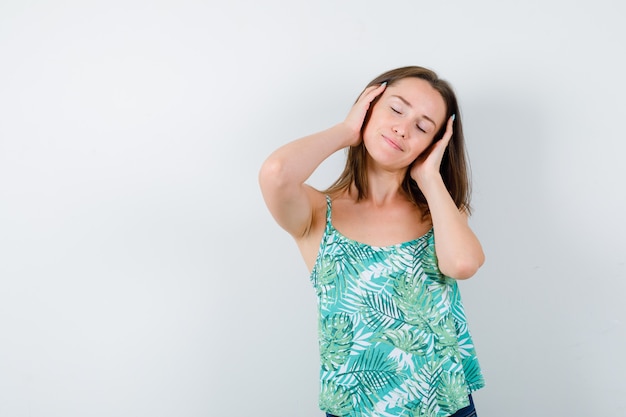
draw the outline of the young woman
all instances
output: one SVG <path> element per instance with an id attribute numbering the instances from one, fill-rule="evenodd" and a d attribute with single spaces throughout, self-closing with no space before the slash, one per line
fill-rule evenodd
<path id="1" fill-rule="evenodd" d="M 311 273 L 311 279 L 318 296 L 321 392 L 319 399 L 320 408 L 330 416 L 475 416 L 471 393 L 485 385 L 469 332 L 456 280 L 471 278 L 483 263 L 484 255 L 479 241 L 468 225 L 469 205 L 469 186 L 463 134 L 457 100 L 451 87 L 430 70 L 420 67 L 404 67 L 381 74 L 366 87 L 343 122 L 325 130 L 284 145 L 270 155 L 261 168 L 259 179 L 266 204 L 279 225 L 293 236 Z M 330 154 L 347 147 L 349 151 L 344 172 L 328 190 L 318 191 L 304 183 Z"/>

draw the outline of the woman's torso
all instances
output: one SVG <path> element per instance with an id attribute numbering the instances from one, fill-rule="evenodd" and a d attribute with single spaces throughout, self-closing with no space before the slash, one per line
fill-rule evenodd
<path id="1" fill-rule="evenodd" d="M 429 216 L 425 217 L 420 209 L 403 195 L 397 195 L 379 204 L 367 199 L 357 202 L 355 197 L 344 191 L 341 195 L 331 196 L 333 203 L 333 211 L 332 222 L 335 229 L 345 236 L 355 241 L 373 246 L 383 247 L 411 241 L 423 235 L 431 229 L 432 225 Z M 310 230 L 307 235 L 297 240 L 302 255 L 309 270 L 312 270 L 326 225 L 326 196 L 318 191 L 313 191 L 312 197 L 313 203 L 313 216 Z"/>
<path id="2" fill-rule="evenodd" d="M 467 405 L 467 394 L 484 384 L 468 330 L 456 282 L 444 276 L 439 269 L 434 249 L 434 237 L 432 228 L 412 239 L 400 232 L 390 236 L 402 239 L 389 242 L 358 242 L 335 227 L 335 200 L 327 199 L 326 203 L 325 224 L 311 276 L 318 299 L 321 376 L 320 409 L 335 415 L 350 416 L 369 415 L 373 412 L 406 417 L 418 414 L 432 417 L 448 415 Z M 354 226 L 353 231 L 359 233 L 359 210 L 344 210 L 346 224 Z M 406 214 L 400 210 L 386 219 L 395 225 L 417 226 L 402 221 Z M 362 240 L 380 235 L 369 223 L 363 227 L 373 235 L 359 234 Z M 390 243 L 381 245 L 369 243 Z"/>

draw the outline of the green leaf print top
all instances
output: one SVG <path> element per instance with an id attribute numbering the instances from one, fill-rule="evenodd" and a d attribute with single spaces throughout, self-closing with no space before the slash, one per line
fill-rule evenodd
<path id="1" fill-rule="evenodd" d="M 321 410 L 337 416 L 360 417 L 388 417 L 447 416 L 468 405 L 468 394 L 485 385 L 470 334 L 456 281 L 440 273 L 435 253 L 433 230 L 414 240 L 392 246 L 378 247 L 357 242 L 344 236 L 333 227 L 331 220 L 331 199 L 327 197 L 327 215 L 325 231 L 311 278 L 318 297 L 321 380 L 319 403 Z"/>

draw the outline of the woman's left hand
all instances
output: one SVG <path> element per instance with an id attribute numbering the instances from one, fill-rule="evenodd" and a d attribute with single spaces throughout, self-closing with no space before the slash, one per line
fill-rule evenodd
<path id="1" fill-rule="evenodd" d="M 430 151 L 426 151 L 416 159 L 410 168 L 410 175 L 418 184 L 419 187 L 423 182 L 440 175 L 440 168 L 443 156 L 452 136 L 453 130 L 453 123 L 454 119 L 452 115 L 448 120 L 445 133 L 442 138 L 430 147 Z"/>

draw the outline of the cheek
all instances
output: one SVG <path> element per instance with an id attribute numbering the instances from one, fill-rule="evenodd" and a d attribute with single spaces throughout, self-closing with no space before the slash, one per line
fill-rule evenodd
<path id="1" fill-rule="evenodd" d="M 364 120 L 363 129 L 362 127 L 363 137 L 373 134 L 379 129 L 377 128 L 381 125 L 380 120 L 380 116 L 373 112 Z"/>
<path id="2" fill-rule="evenodd" d="M 384 112 L 382 108 L 380 106 L 378 102 L 371 104 L 371 108 L 368 112 L 365 118 L 364 123 L 366 125 L 370 124 L 372 122 L 375 124 L 379 123 L 384 117 Z"/>
<path id="3" fill-rule="evenodd" d="M 367 124 L 369 125 L 366 125 L 362 133 L 362 141 L 366 149 L 369 149 L 372 144 L 375 143 L 375 130 L 373 129 L 371 124 Z"/>

